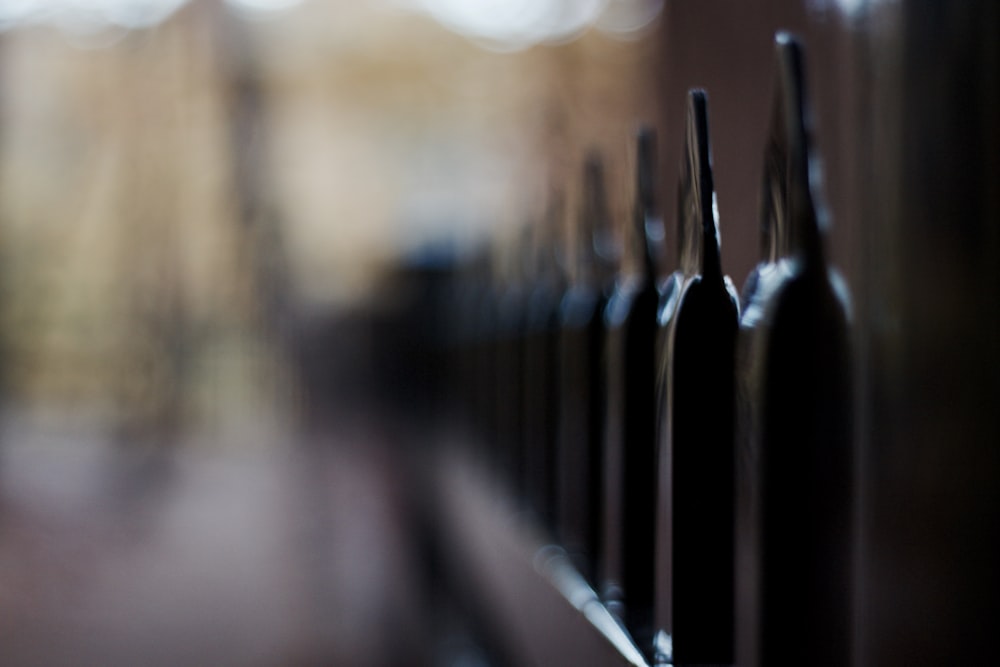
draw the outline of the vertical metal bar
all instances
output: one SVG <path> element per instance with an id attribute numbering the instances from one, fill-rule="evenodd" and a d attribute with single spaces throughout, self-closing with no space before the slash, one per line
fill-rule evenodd
<path id="1" fill-rule="evenodd" d="M 607 375 L 608 379 L 607 418 L 605 431 L 606 489 L 605 549 L 606 561 L 604 592 L 609 604 L 623 606 L 622 615 L 637 644 L 649 655 L 652 650 L 652 619 L 654 576 L 656 462 L 654 433 L 656 388 L 655 352 L 659 295 L 652 261 L 647 261 L 646 243 L 636 243 L 644 252 L 636 259 L 637 271 L 622 274 L 605 310 Z M 635 233 L 646 240 L 645 216 Z"/>
<path id="2" fill-rule="evenodd" d="M 576 222 L 575 250 L 571 265 L 572 279 L 560 306 L 559 387 L 559 435 L 557 459 L 558 538 L 573 562 L 590 584 L 596 585 L 596 564 L 599 550 L 600 522 L 603 495 L 601 466 L 605 383 L 603 314 L 612 285 L 614 267 L 597 251 L 601 230 L 607 223 L 607 212 L 601 191 L 601 169 L 598 155 L 593 154 L 586 161 L 583 171 L 582 210 Z"/>
<path id="3" fill-rule="evenodd" d="M 805 94 L 801 48 L 793 37 L 781 33 L 776 37 L 777 91 L 772 137 L 784 158 L 780 177 L 786 179 L 787 256 L 780 260 L 774 280 L 764 290 L 760 284 L 743 318 L 741 350 L 749 351 L 751 357 L 743 362 L 747 421 L 739 428 L 747 435 L 740 455 L 755 463 L 745 484 L 751 491 L 750 503 L 759 502 L 756 524 L 749 530 L 758 542 L 752 546 L 759 564 L 756 599 L 746 603 L 753 618 L 745 664 L 794 664 L 843 665 L 851 662 L 851 607 L 853 522 L 852 403 L 846 289 L 825 262 L 822 240 L 826 213 L 817 199 L 817 176 L 810 160 L 811 120 Z"/>
<path id="4" fill-rule="evenodd" d="M 675 664 L 731 664 L 733 660 L 733 510 L 734 347 L 738 323 L 737 297 L 730 280 L 722 274 L 708 131 L 707 100 L 704 91 L 689 92 L 685 157 L 682 161 L 680 198 L 687 243 L 682 264 L 688 271 L 670 327 L 666 388 L 666 424 L 661 433 L 660 456 L 668 457 L 669 476 L 661 481 L 670 495 L 672 563 L 671 582 L 671 626 L 665 629 L 671 637 L 671 656 Z"/>

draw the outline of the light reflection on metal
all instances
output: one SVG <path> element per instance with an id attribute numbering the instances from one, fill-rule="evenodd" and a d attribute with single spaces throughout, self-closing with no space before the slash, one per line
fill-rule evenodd
<path id="1" fill-rule="evenodd" d="M 824 21 L 829 14 L 834 13 L 838 15 L 848 24 L 855 23 L 871 16 L 884 7 L 902 4 L 900 0 L 808 0 L 804 3 L 808 11 L 817 21 Z"/>
<path id="2" fill-rule="evenodd" d="M 534 566 L 537 571 L 549 580 L 570 604 L 584 615 L 590 622 L 619 652 L 634 667 L 642 667 L 647 664 L 640 650 L 636 647 L 628 633 L 602 603 L 597 595 L 575 568 L 565 551 L 558 547 L 547 545 L 538 550 L 534 559 Z"/>

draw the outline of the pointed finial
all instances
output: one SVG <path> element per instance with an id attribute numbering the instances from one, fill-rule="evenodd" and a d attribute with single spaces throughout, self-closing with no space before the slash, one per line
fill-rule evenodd
<path id="1" fill-rule="evenodd" d="M 634 242 L 634 256 L 641 270 L 651 279 L 655 279 L 658 272 L 659 247 L 663 239 L 663 224 L 655 210 L 656 134 L 652 128 L 643 125 L 636 134 L 636 186 L 633 216 L 634 220 L 633 236 Z"/>
<path id="2" fill-rule="evenodd" d="M 709 138 L 707 110 L 707 94 L 702 90 L 695 89 L 688 92 L 685 154 L 681 167 L 679 202 L 681 208 L 679 212 L 684 238 L 684 253 L 682 257 L 682 267 L 685 273 L 692 274 L 700 270 L 703 278 L 722 280 L 719 242 Z"/>
<path id="3" fill-rule="evenodd" d="M 808 263 L 822 262 L 822 218 L 817 213 L 813 183 L 815 176 L 811 152 L 812 119 L 805 92 L 803 51 L 799 41 L 789 33 L 780 32 L 775 36 L 776 82 L 771 125 L 765 160 L 765 179 L 769 179 L 771 210 L 769 224 L 773 225 L 773 246 L 779 255 L 799 252 Z"/>
<path id="4" fill-rule="evenodd" d="M 596 264 L 595 268 L 601 283 L 611 278 L 617 270 L 621 254 L 613 231 L 605 184 L 605 171 L 603 158 L 598 150 L 590 150 L 587 155 L 584 164 L 584 217 L 583 242 L 591 244 Z"/>

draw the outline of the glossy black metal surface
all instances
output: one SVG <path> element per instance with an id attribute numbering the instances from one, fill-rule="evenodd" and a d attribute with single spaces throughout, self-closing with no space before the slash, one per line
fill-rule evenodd
<path id="1" fill-rule="evenodd" d="M 610 225 L 610 216 L 603 192 L 603 167 L 599 156 L 593 153 L 585 162 L 583 180 L 583 210 L 577 225 L 571 282 L 560 305 L 559 384 L 559 418 L 557 464 L 557 537 L 580 572 L 592 585 L 596 585 L 596 562 L 598 557 L 602 500 L 601 451 L 604 416 L 603 400 L 605 389 L 603 351 L 604 344 L 603 313 L 612 285 L 615 267 L 612 259 L 602 253 L 599 246 Z"/>
<path id="2" fill-rule="evenodd" d="M 678 201 L 685 237 L 682 269 L 686 276 L 670 328 L 666 388 L 666 424 L 661 430 L 661 469 L 668 473 L 658 480 L 661 493 L 670 493 L 672 562 L 671 583 L 672 601 L 657 600 L 661 604 L 671 604 L 671 626 L 665 629 L 672 638 L 672 656 L 675 664 L 731 664 L 733 660 L 733 496 L 734 350 L 738 321 L 738 301 L 730 280 L 722 274 L 711 165 L 706 96 L 702 90 L 689 93 L 686 152 L 682 164 Z"/>
<path id="3" fill-rule="evenodd" d="M 677 268 L 658 283 L 659 299 L 657 314 L 657 328 L 654 360 L 656 371 L 654 439 L 657 450 L 657 482 L 655 507 L 654 568 L 654 661 L 658 663 L 670 663 L 673 655 L 672 640 L 669 629 L 673 627 L 672 616 L 672 573 L 673 569 L 672 516 L 671 457 L 664 455 L 664 439 L 669 437 L 667 381 L 670 376 L 668 369 L 671 362 L 673 325 L 686 275 L 684 271 L 684 242 L 686 225 L 679 201 L 675 215 Z"/>
<path id="4" fill-rule="evenodd" d="M 852 514 L 853 493 L 852 416 L 849 341 L 846 299 L 838 277 L 827 268 L 822 248 L 823 208 L 816 200 L 816 174 L 810 162 L 811 120 L 805 98 L 801 49 L 793 37 L 780 33 L 776 39 L 777 72 L 775 102 L 765 177 L 775 193 L 785 188 L 770 219 L 777 264 L 758 272 L 741 323 L 740 341 L 741 424 L 740 460 L 742 517 L 753 523 L 741 526 L 740 538 L 747 539 L 751 582 L 741 589 L 741 664 L 845 665 L 851 660 Z"/>
<path id="5" fill-rule="evenodd" d="M 651 177 L 641 175 L 651 170 L 651 140 L 640 139 L 639 160 L 639 212 L 634 217 L 636 258 L 634 271 L 621 275 L 605 311 L 607 334 L 606 356 L 608 381 L 605 439 L 605 545 L 604 594 L 610 605 L 623 605 L 623 618 L 638 645 L 649 653 L 652 642 L 654 519 L 656 472 L 654 427 L 655 421 L 655 369 L 656 317 L 659 299 L 653 260 L 656 254 L 645 222 L 652 221 Z"/>
<path id="6" fill-rule="evenodd" d="M 523 450 L 522 443 L 524 427 L 522 398 L 524 378 L 524 358 L 523 343 L 525 324 L 525 305 L 528 289 L 524 284 L 525 280 L 521 257 L 528 249 L 528 235 L 522 234 L 517 248 L 507 260 L 506 282 L 497 292 L 493 332 L 493 356 L 495 367 L 495 416 L 496 460 L 497 472 L 516 496 L 523 488 L 522 472 Z"/>
<path id="7" fill-rule="evenodd" d="M 522 397 L 523 431 L 522 436 L 524 485 L 529 506 L 546 528 L 553 531 L 555 508 L 555 460 L 557 443 L 559 308 L 564 288 L 565 276 L 557 260 L 557 248 L 563 212 L 562 201 L 556 198 L 536 234 L 531 286 L 525 305 L 523 356 L 523 392 Z"/>
<path id="8" fill-rule="evenodd" d="M 444 334 L 448 344 L 448 393 L 446 404 L 449 416 L 470 439 L 470 445 L 482 465 L 489 466 L 495 463 L 493 457 L 496 450 L 495 433 L 495 385 L 493 345 L 496 294 L 492 277 L 492 263 L 488 247 L 481 247 L 468 257 L 456 259 L 456 267 L 449 286 L 449 317 L 445 320 L 451 323 Z"/>

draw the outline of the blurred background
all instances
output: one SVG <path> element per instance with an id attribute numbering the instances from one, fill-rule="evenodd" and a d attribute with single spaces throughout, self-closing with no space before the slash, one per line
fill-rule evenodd
<path id="1" fill-rule="evenodd" d="M 449 561 L 430 547 L 412 457 L 440 431 L 428 387 L 443 383 L 413 365 L 429 349 L 417 299 L 424 277 L 481 248 L 503 246 L 544 215 L 553 189 L 566 187 L 591 144 L 607 148 L 610 168 L 623 169 L 629 132 L 658 108 L 656 69 L 662 1 L 513 2 L 260 0 L 51 0 L 0 3 L 0 376 L 3 389 L 0 464 L 0 644 L 5 664 L 496 664 L 505 651 L 474 623 L 439 574 Z M 612 203 L 626 211 L 626 173 L 617 174 Z M 413 426 L 414 400 L 432 416 Z"/>
<path id="2" fill-rule="evenodd" d="M 583 210 L 582 163 L 591 149 L 603 154 L 612 233 L 623 244 L 632 204 L 630 137 L 642 122 L 659 130 L 658 204 L 668 225 L 661 270 L 676 267 L 673 222 L 687 88 L 707 88 L 724 269 L 739 286 L 758 260 L 758 192 L 772 91 L 774 31 L 787 28 L 803 36 L 830 229 L 827 248 L 852 293 L 857 414 L 857 665 L 969 664 L 987 657 L 997 614 L 1000 487 L 1000 320 L 996 308 L 1000 285 L 1000 17 L 994 4 L 895 0 L 703 0 L 3 0 L 0 7 L 0 640 L 4 664 L 553 664 L 521 637 L 524 621 L 491 614 L 490 597 L 454 573 L 491 543 L 463 552 L 433 503 L 439 495 L 475 514 L 465 467 L 433 456 L 431 444 L 467 437 L 449 402 L 444 351 L 456 274 L 481 270 L 498 284 L 523 278 L 524 241 L 550 221 L 570 240 Z M 605 647 L 593 664 L 628 664 L 627 653 Z M 505 553 L 533 553 L 517 540 Z"/>
<path id="3" fill-rule="evenodd" d="M 46 420 L 79 419 L 100 430 L 197 432 L 224 439 L 231 430 L 281 429 L 297 399 L 278 331 L 296 319 L 343 310 L 372 299 L 378 276 L 402 257 L 445 239 L 458 252 L 506 235 L 544 211 L 550 186 L 565 187 L 586 144 L 607 145 L 613 166 L 619 167 L 631 126 L 656 114 L 655 39 L 662 1 L 570 2 L 343 2 L 126 0 L 94 2 L 53 2 L 7 3 L 0 11 L 2 62 L 2 198 L 6 406 L 26 417 L 47 411 Z M 624 174 L 614 204 L 625 210 Z"/>

